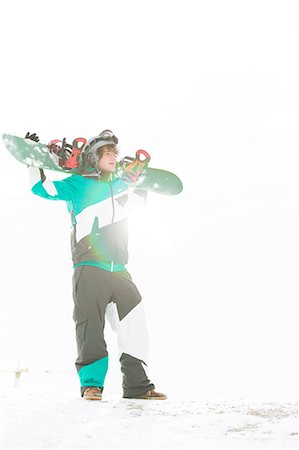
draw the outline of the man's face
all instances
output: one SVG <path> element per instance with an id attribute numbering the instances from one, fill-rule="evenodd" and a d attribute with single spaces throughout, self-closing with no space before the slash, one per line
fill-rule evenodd
<path id="1" fill-rule="evenodd" d="M 113 148 L 113 147 L 108 146 L 104 146 L 101 150 L 102 150 L 102 157 L 100 158 L 98 166 L 100 171 L 108 173 L 111 173 L 115 171 L 116 165 L 116 160 L 117 156 Z"/>

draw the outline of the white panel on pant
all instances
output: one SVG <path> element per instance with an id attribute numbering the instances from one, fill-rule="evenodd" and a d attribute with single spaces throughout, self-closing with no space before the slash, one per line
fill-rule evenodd
<path id="1" fill-rule="evenodd" d="M 110 324 L 113 330 L 117 333 L 119 356 L 119 358 L 123 352 L 143 361 L 146 365 L 148 363 L 149 341 L 143 305 L 140 301 L 120 322 L 117 309 L 116 303 L 109 303 L 106 309 L 106 317 Z"/>

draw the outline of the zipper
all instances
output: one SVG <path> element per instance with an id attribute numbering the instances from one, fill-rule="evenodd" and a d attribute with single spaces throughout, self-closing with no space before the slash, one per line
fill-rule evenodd
<path id="1" fill-rule="evenodd" d="M 112 181 L 109 181 L 109 185 L 111 193 L 112 209 L 112 222 L 111 220 L 112 225 L 114 224 L 115 212 L 115 206 L 113 192 L 113 188 L 111 182 Z M 113 272 L 114 266 L 114 261 L 111 261 L 110 273 L 111 272 Z M 113 237 L 115 238 L 115 236 Z M 115 239 L 113 240 L 115 241 Z"/>
<path id="2" fill-rule="evenodd" d="M 115 209 L 114 196 L 113 189 L 110 181 L 109 184 L 111 193 L 112 209 L 112 224 L 114 223 L 115 213 Z"/>

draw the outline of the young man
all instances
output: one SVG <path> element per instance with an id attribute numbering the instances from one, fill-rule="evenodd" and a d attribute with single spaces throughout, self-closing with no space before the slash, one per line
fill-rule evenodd
<path id="1" fill-rule="evenodd" d="M 109 130 L 105 130 L 98 136 L 89 140 L 84 147 L 84 159 L 83 176 L 73 175 L 61 181 L 49 181 L 41 170 L 29 167 L 32 185 L 32 192 L 47 199 L 66 201 L 72 222 L 72 257 L 74 265 L 73 286 L 74 310 L 78 354 L 76 365 L 81 385 L 81 396 L 88 400 L 101 400 L 108 363 L 108 353 L 104 337 L 104 326 L 106 317 L 117 334 L 121 369 L 123 376 L 123 398 L 166 399 L 166 395 L 156 392 L 145 371 L 148 358 L 148 339 L 141 296 L 126 268 L 128 260 L 127 246 L 128 242 L 127 219 L 129 208 L 145 202 L 145 192 L 131 186 L 115 175 L 116 161 L 118 153 L 116 136 Z"/>

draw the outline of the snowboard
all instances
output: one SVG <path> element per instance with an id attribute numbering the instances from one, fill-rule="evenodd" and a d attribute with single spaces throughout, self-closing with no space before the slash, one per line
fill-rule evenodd
<path id="1" fill-rule="evenodd" d="M 65 143 L 65 141 L 53 140 L 48 145 L 28 139 L 8 134 L 3 134 L 2 138 L 6 148 L 12 156 L 25 165 L 47 170 L 51 170 L 68 174 L 74 174 L 84 176 L 92 176 L 93 172 L 96 174 L 94 169 L 87 173 L 83 171 L 84 161 L 84 146 L 86 142 L 86 138 L 76 138 L 71 145 Z M 165 170 L 148 167 L 148 163 L 150 159 L 149 155 L 143 150 L 137 150 L 135 158 L 126 157 L 117 164 L 116 171 L 117 176 L 129 182 L 128 173 L 140 172 L 138 180 L 134 185 L 140 189 L 166 195 L 177 195 L 182 191 L 183 187 L 182 183 L 178 176 L 170 172 Z M 142 156 L 146 158 L 141 159 Z"/>

